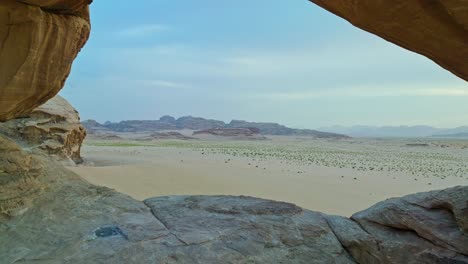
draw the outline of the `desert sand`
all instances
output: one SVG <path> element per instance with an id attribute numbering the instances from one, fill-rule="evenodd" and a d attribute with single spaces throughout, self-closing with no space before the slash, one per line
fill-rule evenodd
<path id="1" fill-rule="evenodd" d="M 419 192 L 468 184 L 468 150 L 463 142 L 458 141 L 446 144 L 431 141 L 428 147 L 413 147 L 405 145 L 415 140 L 358 140 L 336 141 L 276 138 L 263 142 L 199 141 L 185 141 L 161 140 L 148 142 L 87 140 L 81 153 L 87 162 L 83 165 L 69 168 L 91 183 L 109 187 L 141 200 L 155 196 L 178 195 L 243 195 L 291 202 L 308 209 L 326 213 L 347 216 L 388 198 Z"/>

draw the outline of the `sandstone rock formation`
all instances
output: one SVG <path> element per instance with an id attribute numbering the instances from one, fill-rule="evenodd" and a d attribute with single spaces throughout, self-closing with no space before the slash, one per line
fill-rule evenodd
<path id="1" fill-rule="evenodd" d="M 435 191 L 407 196 L 402 198 L 392 199 L 379 203 L 368 209 L 353 215 L 350 219 L 333 216 L 327 216 L 328 222 L 340 241 L 358 263 L 468 263 L 468 185 L 439 191 Z"/>
<path id="2" fill-rule="evenodd" d="M 57 116 L 46 107 L 21 121 L 29 120 L 33 115 L 46 121 L 30 120 L 17 126 L 23 137 L 15 140 L 0 134 L 0 263 L 7 263 L 245 263 L 468 263 L 468 186 L 417 194 L 382 202 L 349 218 L 330 216 L 302 209 L 291 204 L 246 197 L 214 196 L 182 196 L 154 198 L 141 202 L 106 188 L 90 185 L 55 161 L 23 144 L 24 137 L 34 140 L 42 139 L 44 130 L 56 130 L 54 121 L 76 120 L 72 111 Z M 88 0 L 3 0 L 0 4 L 0 64 L 10 66 L 0 68 L 0 121 L 27 114 L 56 94 L 61 88 L 69 72 L 72 61 L 88 37 L 89 27 L 87 8 Z M 332 1 L 312 0 L 317 3 L 348 19 L 354 24 L 407 48 L 427 56 L 464 79 L 468 79 L 467 68 L 467 6 L 465 1 L 419 1 L 413 0 L 392 2 L 377 0 Z M 3 132 L 13 137 L 12 126 L 7 125 Z M 51 138 L 60 142 L 65 132 L 59 127 L 60 136 Z M 30 133 L 24 131 L 30 124 L 33 128 Z M 183 120 L 188 126 L 192 120 Z"/>
<path id="3" fill-rule="evenodd" d="M 309 0 L 312 2 L 345 19 L 357 27 L 370 32 L 411 51 L 424 55 L 461 78 L 468 81 L 468 5 L 466 1 L 447 0 L 443 1 L 398 0 L 394 1 L 376 0 Z"/>
<path id="4" fill-rule="evenodd" d="M 263 140 L 267 138 L 260 134 L 260 130 L 257 128 L 246 127 L 248 128 L 214 128 L 205 130 L 201 130 L 193 132 L 193 136 L 211 136 L 215 137 L 222 138 L 237 140 Z"/>
<path id="5" fill-rule="evenodd" d="M 20 214 L 26 210 L 33 198 L 42 187 L 38 179 L 37 179 L 42 173 L 42 165 L 41 161 L 22 150 L 22 148 L 9 138 L 5 137 L 0 134 L 0 220 L 2 215 L 13 216 Z"/>
<path id="6" fill-rule="evenodd" d="M 56 96 L 45 104 L 35 109 L 26 117 L 11 120 L 0 124 L 0 131 L 9 136 L 33 148 L 44 150 L 47 154 L 56 156 L 60 159 L 70 159 L 77 163 L 83 162 L 80 155 L 81 145 L 86 135 L 85 128 L 81 126 L 78 113 L 66 100 L 59 96 Z"/>
<path id="7" fill-rule="evenodd" d="M 90 26 L 87 3 L 91 1 L 51 0 L 44 1 L 32 0 L 17 1 L 13 0 L 2 0 L 0 4 L 0 63 L 3 67 L 0 67 L 0 122 L 27 114 L 56 95 L 63 86 L 70 72 L 72 63 L 76 56 L 87 40 L 90 32 Z"/>

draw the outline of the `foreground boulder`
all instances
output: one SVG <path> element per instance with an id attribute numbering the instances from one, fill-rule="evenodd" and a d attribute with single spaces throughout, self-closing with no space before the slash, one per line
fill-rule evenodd
<path id="1" fill-rule="evenodd" d="M 354 263 L 352 258 L 341 245 L 329 227 L 325 219 L 320 213 L 304 210 L 292 204 L 248 197 L 218 196 L 174 196 L 148 199 L 144 202 L 149 207 L 156 218 L 160 220 L 177 239 L 181 246 L 181 250 L 176 250 L 172 253 L 175 257 L 176 263 Z"/>
<path id="2" fill-rule="evenodd" d="M 390 199 L 379 203 L 364 211 L 354 214 L 351 219 L 334 216 L 327 216 L 328 222 L 340 241 L 358 263 L 468 263 L 468 186 L 411 195 L 401 198 Z"/>
<path id="3" fill-rule="evenodd" d="M 355 263 L 337 239 L 321 214 L 305 210 L 291 204 L 246 197 L 212 196 L 185 196 L 156 198 L 141 202 L 106 188 L 93 186 L 85 182 L 71 172 L 59 168 L 59 164 L 51 163 L 44 169 L 47 173 L 39 180 L 48 186 L 48 190 L 35 198 L 32 204 L 25 209 L 22 214 L 14 217 L 0 219 L 0 263 L 6 263 L 43 261 L 49 263 L 211 263 Z"/>
<path id="4" fill-rule="evenodd" d="M 70 72 L 72 63 L 80 50 L 88 39 L 90 27 L 88 8 L 89 1 L 53 0 L 44 1 L 32 0 L 17 1 L 13 0 L 1 0 L 0 5 L 0 66 L 0 117 L 0 122 L 27 114 L 57 94 L 63 86 Z"/>
<path id="5" fill-rule="evenodd" d="M 448 1 L 396 0 L 392 1 L 372 0 L 356 0 L 352 1 L 346 0 L 309 0 L 312 2 L 347 20 L 355 26 L 379 36 L 402 47 L 430 58 L 441 66 L 458 76 L 468 81 L 468 5 L 466 1 Z"/>
<path id="6" fill-rule="evenodd" d="M 81 145 L 86 135 L 86 131 L 80 123 L 79 114 L 66 100 L 59 96 L 56 96 L 45 104 L 32 111 L 27 117 L 15 119 L 0 124 L 0 131 L 9 136 L 16 139 L 34 149 L 39 149 L 44 151 L 48 154 L 62 160 L 70 159 L 76 163 L 82 162 L 80 154 Z"/>

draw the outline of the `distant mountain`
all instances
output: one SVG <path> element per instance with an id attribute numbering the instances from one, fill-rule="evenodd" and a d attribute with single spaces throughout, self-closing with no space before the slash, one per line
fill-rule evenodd
<path id="1" fill-rule="evenodd" d="M 349 137 L 342 134 L 332 133 L 306 129 L 295 129 L 286 127 L 286 126 L 275 123 L 267 123 L 249 122 L 241 120 L 232 120 L 229 124 L 225 125 L 230 128 L 251 127 L 258 128 L 262 134 L 269 135 L 279 135 L 302 136 L 314 136 L 320 138 L 333 138 L 342 137 L 344 138 Z"/>
<path id="2" fill-rule="evenodd" d="M 171 116 L 166 115 L 157 120 L 130 120 L 118 122 L 118 123 L 108 122 L 101 124 L 93 120 L 87 120 L 82 122 L 82 123 L 90 133 L 121 132 L 151 132 L 163 130 L 180 130 L 184 129 L 197 130 L 206 130 L 218 128 L 255 128 L 259 130 L 261 134 L 266 135 L 306 136 L 318 138 L 324 138 L 345 139 L 350 137 L 342 134 L 331 133 L 305 129 L 294 129 L 275 123 L 267 123 L 249 122 L 241 120 L 233 120 L 228 124 L 222 121 L 189 116 L 184 116 L 177 119 Z"/>
<path id="3" fill-rule="evenodd" d="M 460 132 L 462 133 L 447 134 L 443 134 L 433 135 L 433 137 L 444 138 L 468 138 L 468 132 Z"/>
<path id="4" fill-rule="evenodd" d="M 242 128 L 211 128 L 211 129 L 195 131 L 193 134 L 195 137 L 196 135 L 221 137 L 233 139 L 246 140 L 265 140 L 266 138 L 261 134 L 259 129 L 250 127 L 248 128 L 240 127 Z"/>
<path id="5" fill-rule="evenodd" d="M 460 133 L 468 133 L 468 126 L 464 126 L 455 128 L 437 128 L 429 126 L 385 126 L 381 127 L 371 126 L 353 126 L 349 127 L 341 126 L 333 126 L 331 127 L 325 127 L 319 128 L 319 130 L 328 132 L 346 134 L 353 137 L 428 137 L 442 135 L 448 135 Z"/>
<path id="6" fill-rule="evenodd" d="M 251 127 L 256 128 L 260 130 L 260 133 L 268 135 L 294 135 L 296 130 L 276 123 L 267 123 L 249 122 L 241 120 L 232 120 L 228 125 L 227 123 L 226 127 L 233 128 L 244 128 Z"/>

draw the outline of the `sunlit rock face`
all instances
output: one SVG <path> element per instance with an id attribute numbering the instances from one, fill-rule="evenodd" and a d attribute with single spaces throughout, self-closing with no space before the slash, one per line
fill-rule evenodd
<path id="1" fill-rule="evenodd" d="M 0 124 L 0 132 L 26 145 L 31 149 L 47 153 L 49 155 L 56 157 L 57 160 L 70 160 L 76 163 L 81 163 L 82 161 L 80 154 L 81 145 L 86 135 L 86 130 L 80 123 L 79 114 L 66 100 L 59 96 L 56 96 L 45 104 L 35 109 L 25 117 L 10 120 Z"/>
<path id="2" fill-rule="evenodd" d="M 391 1 L 383 0 L 310 0 L 310 1 L 347 20 L 354 25 L 379 36 L 402 47 L 426 56 L 461 78 L 468 80 L 468 5 L 466 1 L 452 0 L 436 1 L 402 0 Z"/>
<path id="3" fill-rule="evenodd" d="M 2 0 L 0 6 L 0 121 L 4 121 L 27 114 L 57 94 L 63 86 L 70 72 L 72 63 L 88 38 L 90 30 L 88 7 L 84 4 L 90 1 L 24 1 Z M 40 2 L 44 8 L 33 5 Z M 66 3 L 73 3 L 68 10 Z"/>

